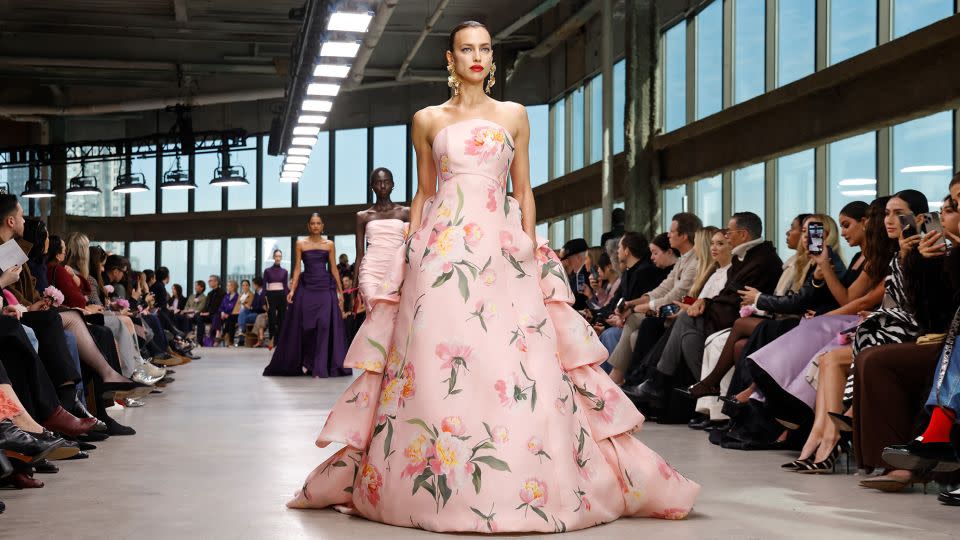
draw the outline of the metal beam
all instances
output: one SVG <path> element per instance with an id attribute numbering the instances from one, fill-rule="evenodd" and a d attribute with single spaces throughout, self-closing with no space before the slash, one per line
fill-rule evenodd
<path id="1" fill-rule="evenodd" d="M 493 36 L 494 43 L 501 42 L 509 37 L 515 32 L 557 5 L 560 0 L 544 0 L 543 2 L 508 26 Z"/>
<path id="2" fill-rule="evenodd" d="M 960 64 L 960 15 L 955 15 L 939 22 L 787 85 L 656 138 L 662 181 L 672 184 L 716 174 L 726 169 L 737 168 L 960 106 L 960 71 L 954 68 Z"/>
<path id="3" fill-rule="evenodd" d="M 413 46 L 403 61 L 400 68 L 397 73 L 396 79 L 400 80 L 404 78 L 407 70 L 426 38 L 432 31 L 434 26 L 441 16 L 450 0 L 440 0 L 431 17 L 427 20 L 421 33 Z"/>
<path id="4" fill-rule="evenodd" d="M 555 48 L 566 41 L 569 37 L 600 11 L 601 0 L 591 0 L 586 4 L 580 10 L 564 22 L 552 33 L 535 47 L 519 53 L 512 64 L 507 70 L 505 79 L 509 82 L 521 64 L 527 57 L 536 58 L 541 58 L 547 55 Z"/>
<path id="5" fill-rule="evenodd" d="M 48 115 L 53 116 L 68 116 L 91 115 L 164 109 L 171 106 L 180 105 L 199 106 L 283 98 L 285 91 L 281 88 L 267 88 L 269 89 L 249 90 L 192 96 L 179 96 L 160 98 L 153 98 L 113 103 L 63 106 L 0 105 L 0 116 Z"/>
<path id="6" fill-rule="evenodd" d="M 354 61 L 346 82 L 343 86 L 342 90 L 349 90 L 358 86 L 367 74 L 366 66 L 386 29 L 388 23 L 399 0 L 386 0 L 379 5 L 376 12 L 364 37 L 362 45 Z M 392 71 L 384 76 L 393 76 Z"/>

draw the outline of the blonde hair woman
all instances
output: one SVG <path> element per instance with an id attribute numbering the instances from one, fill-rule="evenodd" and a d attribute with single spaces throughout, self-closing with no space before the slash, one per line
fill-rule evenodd
<path id="1" fill-rule="evenodd" d="M 801 228 L 801 239 L 797 247 L 797 252 L 794 264 L 795 271 L 791 290 L 796 291 L 800 289 L 807 277 L 808 271 L 816 264 L 808 250 L 809 241 L 808 232 L 809 223 L 822 223 L 824 232 L 823 245 L 829 247 L 831 256 L 837 256 L 842 263 L 839 228 L 833 218 L 824 214 L 811 214 L 804 219 Z"/>
<path id="2" fill-rule="evenodd" d="M 707 281 L 719 266 L 711 255 L 711 244 L 713 236 L 721 230 L 714 226 L 706 226 L 698 231 L 695 235 L 694 249 L 698 262 L 698 266 L 696 278 L 693 286 L 688 294 L 689 296 L 694 298 L 698 297 Z"/>

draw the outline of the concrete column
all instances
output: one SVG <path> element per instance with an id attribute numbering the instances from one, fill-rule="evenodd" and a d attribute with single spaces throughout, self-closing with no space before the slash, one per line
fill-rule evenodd
<path id="1" fill-rule="evenodd" d="M 629 229 L 641 232 L 650 238 L 658 228 L 660 210 L 659 201 L 659 178 L 655 165 L 657 157 L 652 144 L 657 129 L 658 107 L 657 91 L 660 72 L 658 68 L 660 40 L 656 4 L 656 0 L 639 0 L 625 3 L 626 72 L 625 150 L 627 166 L 625 182 L 627 225 Z"/>
<path id="2" fill-rule="evenodd" d="M 66 153 L 62 146 L 53 153 L 54 164 L 49 167 L 51 184 L 55 197 L 47 200 L 50 205 L 47 226 L 51 234 L 66 235 L 66 198 L 67 178 Z M 65 142 L 65 122 L 63 118 L 52 118 L 49 123 L 49 143 L 56 144 Z"/>
<path id="3" fill-rule="evenodd" d="M 612 0 L 602 0 L 601 17 L 602 40 L 601 46 L 602 82 L 602 165 L 601 179 L 602 183 L 601 196 L 602 226 L 603 231 L 608 231 L 612 228 L 611 214 L 613 206 L 613 147 L 612 140 L 613 118 L 613 77 L 612 42 L 613 38 L 612 19 Z"/>

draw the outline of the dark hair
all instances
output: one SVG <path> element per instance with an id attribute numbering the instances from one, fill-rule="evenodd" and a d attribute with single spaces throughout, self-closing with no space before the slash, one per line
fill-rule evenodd
<path id="1" fill-rule="evenodd" d="M 209 279 L 214 279 L 217 281 L 218 285 L 219 286 L 222 282 L 219 275 L 215 274 L 211 274 L 208 278 Z"/>
<path id="2" fill-rule="evenodd" d="M 641 261 L 649 259 L 650 255 L 650 251 L 648 243 L 646 239 L 641 233 L 627 231 L 620 239 L 620 241 L 624 247 L 626 249 L 635 257 Z"/>
<path id="3" fill-rule="evenodd" d="M 894 197 L 905 201 L 913 214 L 916 215 L 929 212 L 929 204 L 925 195 L 917 190 L 907 189 L 896 193 Z"/>
<path id="4" fill-rule="evenodd" d="M 39 219 L 32 218 L 25 220 L 23 239 L 33 244 L 28 255 L 31 261 L 42 264 L 44 256 L 45 242 L 49 236 L 45 222 Z"/>
<path id="5" fill-rule="evenodd" d="M 867 222 L 865 226 L 865 236 L 862 251 L 864 259 L 864 271 L 874 280 L 878 282 L 887 276 L 889 269 L 889 264 L 892 257 L 898 248 L 899 244 L 897 240 L 889 238 L 886 232 L 884 221 L 887 203 L 891 197 L 885 196 L 876 199 L 869 204 L 866 214 Z"/>
<path id="6" fill-rule="evenodd" d="M 800 213 L 794 218 L 793 222 L 795 222 L 800 226 L 802 227 L 802 224 L 809 218 L 815 214 L 807 213 Z"/>
<path id="7" fill-rule="evenodd" d="M 275 249 L 271 255 L 271 257 L 277 255 L 275 254 L 280 253 L 282 257 L 282 251 L 279 249 Z"/>
<path id="8" fill-rule="evenodd" d="M 694 243 L 695 234 L 704 227 L 700 218 L 694 214 L 687 212 L 676 213 L 671 219 L 677 223 L 677 234 L 683 234 L 691 244 Z"/>
<path id="9" fill-rule="evenodd" d="M 162 282 L 169 277 L 170 273 L 168 268 L 164 266 L 160 266 L 156 271 L 156 278 L 158 282 Z"/>
<path id="10" fill-rule="evenodd" d="M 16 196 L 8 193 L 0 194 L 0 220 L 5 219 L 16 211 L 18 200 Z"/>
<path id="11" fill-rule="evenodd" d="M 95 279 L 99 287 L 98 293 L 102 302 L 106 304 L 106 293 L 104 290 L 104 285 L 103 276 L 100 270 L 101 265 L 103 265 L 106 258 L 106 253 L 100 245 L 91 245 L 89 248 L 88 274 Z"/>
<path id="12" fill-rule="evenodd" d="M 122 256 L 116 255 L 109 255 L 105 261 L 105 272 L 110 272 L 114 270 L 119 270 L 123 271 L 126 266 L 126 260 Z"/>
<path id="13" fill-rule="evenodd" d="M 623 224 L 625 223 L 626 215 L 625 210 L 621 208 L 614 208 L 611 213 L 611 221 L 613 225 Z"/>
<path id="14" fill-rule="evenodd" d="M 250 286 L 250 281 L 247 279 L 242 279 L 241 281 L 241 285 L 245 283 L 249 286 L 248 287 Z"/>
<path id="15" fill-rule="evenodd" d="M 262 278 L 258 276 L 252 279 L 253 284 L 258 286 L 262 286 Z"/>
<path id="16" fill-rule="evenodd" d="M 948 188 L 960 183 L 960 170 L 958 170 L 953 177 L 950 182 Z"/>
<path id="17" fill-rule="evenodd" d="M 171 299 L 175 297 L 179 299 L 183 299 L 183 292 L 181 284 L 173 284 L 171 287 L 172 290 Z"/>
<path id="18" fill-rule="evenodd" d="M 56 235 L 51 235 L 49 238 L 50 246 L 47 255 L 47 263 L 56 262 L 56 257 L 62 254 L 65 254 L 65 246 L 61 237 Z"/>
<path id="19" fill-rule="evenodd" d="M 761 237 L 763 232 L 762 221 L 760 217 L 754 213 L 750 212 L 739 212 L 733 214 L 732 218 L 734 219 L 738 227 L 747 231 L 751 238 L 752 241 Z"/>
<path id="20" fill-rule="evenodd" d="M 849 203 L 841 209 L 840 214 L 859 221 L 866 217 L 869 206 L 866 202 L 857 200 Z"/>
<path id="21" fill-rule="evenodd" d="M 146 282 L 149 284 L 150 281 L 156 278 L 156 273 L 151 269 L 144 269 L 146 270 L 142 270 L 142 273 L 145 277 Z"/>
<path id="22" fill-rule="evenodd" d="M 600 269 L 604 269 L 612 265 L 611 259 L 608 253 L 605 251 L 601 253 L 601 254 L 598 260 L 597 265 Z M 644 246 L 649 252 L 649 247 L 648 247 L 645 242 Z"/>
<path id="23" fill-rule="evenodd" d="M 314 217 L 316 217 L 321 220 L 322 223 L 324 223 L 324 221 L 322 217 L 319 213 L 315 212 L 313 214 L 312 212 L 308 218 L 308 223 Z"/>
<path id="24" fill-rule="evenodd" d="M 391 182 L 394 182 L 394 176 L 391 170 L 385 167 L 376 167 L 371 173 L 369 179 L 369 183 L 372 184 L 377 175 L 384 172 Z"/>
<path id="25" fill-rule="evenodd" d="M 456 34 L 460 31 L 467 28 L 481 28 L 487 31 L 488 34 L 492 36 L 487 26 L 482 23 L 472 20 L 468 20 L 459 24 L 453 28 L 449 35 L 448 50 L 452 52 L 454 50 Z"/>
<path id="26" fill-rule="evenodd" d="M 204 291 L 206 290 L 206 282 L 202 280 L 197 280 L 195 283 L 195 285 L 200 285 L 203 292 Z"/>
<path id="27" fill-rule="evenodd" d="M 661 233 L 656 236 L 653 239 L 650 243 L 658 247 L 662 251 L 666 252 L 671 250 L 667 233 Z"/>

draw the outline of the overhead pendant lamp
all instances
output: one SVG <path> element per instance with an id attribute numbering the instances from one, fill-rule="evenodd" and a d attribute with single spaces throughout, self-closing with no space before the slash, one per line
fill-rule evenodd
<path id="1" fill-rule="evenodd" d="M 39 169 L 39 165 L 30 165 L 30 176 L 25 185 L 25 189 L 21 194 L 22 197 L 36 199 L 53 198 L 55 195 L 51 188 L 51 182 L 47 179 L 40 178 Z"/>
<path id="2" fill-rule="evenodd" d="M 197 188 L 195 182 L 190 179 L 189 172 L 181 167 L 181 157 L 178 149 L 175 158 L 175 163 L 168 171 L 164 173 L 160 186 L 161 189 L 178 190 L 191 190 Z"/>
<path id="3" fill-rule="evenodd" d="M 132 149 L 127 145 L 127 152 L 124 158 L 124 171 L 117 176 L 116 181 L 116 185 L 111 192 L 124 194 L 150 191 L 146 181 L 145 177 L 141 172 L 132 173 Z"/>
<path id="4" fill-rule="evenodd" d="M 214 170 L 214 177 L 209 184 L 221 187 L 232 187 L 250 185 L 246 177 L 246 172 L 244 166 L 231 166 L 229 148 L 225 139 L 220 150 L 221 158 L 221 166 Z"/>
<path id="5" fill-rule="evenodd" d="M 69 186 L 65 193 L 69 196 L 75 196 L 98 195 L 102 193 L 98 185 L 96 176 L 89 176 L 85 174 L 85 162 L 81 159 L 80 168 L 80 173 L 69 181 Z"/>

